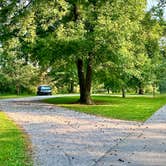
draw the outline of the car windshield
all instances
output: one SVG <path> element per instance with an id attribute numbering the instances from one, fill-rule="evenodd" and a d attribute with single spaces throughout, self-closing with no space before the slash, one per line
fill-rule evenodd
<path id="1" fill-rule="evenodd" d="M 48 86 L 42 86 L 41 89 L 44 90 L 50 90 L 52 89 Z"/>

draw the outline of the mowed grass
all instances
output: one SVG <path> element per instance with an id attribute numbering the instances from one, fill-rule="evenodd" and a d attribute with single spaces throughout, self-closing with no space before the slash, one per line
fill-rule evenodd
<path id="1" fill-rule="evenodd" d="M 148 119 L 156 111 L 161 107 L 166 104 L 166 96 L 159 96 L 154 98 L 149 96 L 145 96 L 139 97 L 138 96 L 123 98 L 116 96 L 94 96 L 92 97 L 94 101 L 97 104 L 93 105 L 84 105 L 76 104 L 76 101 L 77 103 L 79 97 L 75 97 L 71 96 L 73 97 L 62 97 L 46 99 L 45 98 L 44 102 L 50 103 L 77 111 L 104 117 L 111 118 L 127 120 L 136 121 L 140 121 L 142 122 Z"/>
<path id="2" fill-rule="evenodd" d="M 30 153 L 27 151 L 29 150 L 28 146 L 28 142 L 25 135 L 14 122 L 9 119 L 4 113 L 0 111 L 0 166 L 31 166 L 33 165 L 31 160 Z"/>
<path id="3" fill-rule="evenodd" d="M 4 99 L 17 98 L 25 97 L 36 96 L 34 95 L 27 95 L 29 94 L 25 95 L 27 94 L 23 95 L 14 95 L 8 94 L 10 95 L 6 94 L 5 95 L 3 94 L 4 95 L 0 94 L 0 99 Z"/>

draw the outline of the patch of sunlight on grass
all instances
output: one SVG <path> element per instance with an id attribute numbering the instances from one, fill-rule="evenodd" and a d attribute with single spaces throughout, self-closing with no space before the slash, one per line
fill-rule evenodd
<path id="1" fill-rule="evenodd" d="M 161 107 L 166 104 L 166 96 L 157 96 L 154 98 L 151 96 L 130 96 L 126 98 L 122 98 L 118 96 L 107 96 L 109 95 L 103 96 L 94 96 L 92 97 L 93 99 L 96 104 L 94 105 L 82 105 L 75 102 L 78 101 L 79 97 L 77 96 L 73 96 L 56 98 L 46 99 L 42 101 L 49 103 L 50 103 L 73 110 L 86 113 L 109 118 L 113 118 L 126 120 L 137 121 L 144 121 L 154 114 L 154 112 L 158 110 Z"/>

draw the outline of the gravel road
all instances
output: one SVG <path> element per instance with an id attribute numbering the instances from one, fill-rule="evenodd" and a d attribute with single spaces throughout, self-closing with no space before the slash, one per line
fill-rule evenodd
<path id="1" fill-rule="evenodd" d="M 166 160 L 166 105 L 162 108 L 151 117 L 147 122 L 143 123 L 125 121 L 121 120 L 109 119 L 93 116 L 69 110 L 52 105 L 39 102 L 37 101 L 46 97 L 32 97 L 30 98 L 12 99 L 0 100 L 0 109 L 6 112 L 15 122 L 23 127 L 30 137 L 32 144 L 34 162 L 34 166 L 122 166 L 165 166 Z"/>

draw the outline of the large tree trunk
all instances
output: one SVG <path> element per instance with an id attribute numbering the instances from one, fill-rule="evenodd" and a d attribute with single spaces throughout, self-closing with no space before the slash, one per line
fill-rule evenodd
<path id="1" fill-rule="evenodd" d="M 89 51 L 88 57 L 86 63 L 83 62 L 83 59 L 79 58 L 77 60 L 77 66 L 79 82 L 80 92 L 80 98 L 79 102 L 82 104 L 93 104 L 93 102 L 92 102 L 90 93 L 91 93 L 92 76 L 92 64 L 93 54 L 90 52 Z M 75 3 L 73 6 L 73 17 L 74 15 L 73 21 L 76 22 L 79 18 L 79 9 L 77 5 Z M 93 27 L 92 29 L 89 30 L 93 31 Z M 86 71 L 83 70 L 86 69 Z M 86 65 L 85 67 L 83 66 Z"/>
<path id="2" fill-rule="evenodd" d="M 77 62 L 78 77 L 79 79 L 80 95 L 79 103 L 80 102 L 82 104 L 93 104 L 92 100 L 91 99 L 91 92 L 92 76 L 92 57 L 90 54 L 87 62 L 86 70 L 86 74 L 85 75 L 84 68 L 84 63 L 82 59 L 78 59 Z"/>
<path id="3" fill-rule="evenodd" d="M 79 81 L 80 93 L 80 102 L 83 102 L 85 99 L 85 80 L 84 71 L 83 67 L 84 69 L 83 64 L 83 60 L 82 59 L 78 59 L 77 62 L 77 68 Z"/>
<path id="4" fill-rule="evenodd" d="M 87 64 L 86 79 L 85 83 L 86 81 L 85 88 L 85 96 L 86 104 L 93 104 L 91 97 L 91 92 L 92 78 L 92 55 L 90 52 Z"/>

